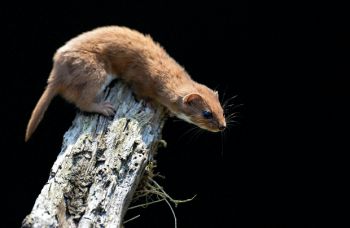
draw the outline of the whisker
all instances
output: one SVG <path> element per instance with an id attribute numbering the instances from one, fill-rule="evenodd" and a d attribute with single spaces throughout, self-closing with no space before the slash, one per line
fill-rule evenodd
<path id="1" fill-rule="evenodd" d="M 231 116 L 230 118 L 226 118 L 226 122 L 230 122 L 235 121 L 240 117 L 236 116 Z"/>
<path id="2" fill-rule="evenodd" d="M 238 123 L 239 121 L 232 119 L 228 120 L 227 119 L 226 124 L 234 123 Z"/>
<path id="3" fill-rule="evenodd" d="M 204 130 L 200 128 L 197 128 L 193 131 L 191 132 L 193 133 L 191 137 L 189 138 L 191 142 L 197 140 L 200 134 L 201 135 L 204 131 Z"/>
<path id="4" fill-rule="evenodd" d="M 224 134 L 226 133 L 222 132 L 221 133 L 221 156 L 223 159 L 224 155 Z"/>
<path id="5" fill-rule="evenodd" d="M 195 130 L 191 132 L 191 136 L 190 134 L 187 138 L 189 142 L 192 142 L 195 134 L 196 134 L 197 130 L 196 128 Z"/>
<path id="6" fill-rule="evenodd" d="M 239 118 L 239 116 L 233 116 L 231 117 L 226 119 L 227 124 L 228 123 L 233 122 L 238 122 Z"/>
<path id="7" fill-rule="evenodd" d="M 182 140 L 182 138 L 185 138 L 183 137 L 188 136 L 195 131 L 198 127 L 196 126 L 192 126 L 191 128 L 187 130 L 182 134 L 181 135 L 178 140 Z"/>
<path id="8" fill-rule="evenodd" d="M 231 119 L 227 119 L 226 122 L 227 123 L 238 122 L 238 120 L 235 120 L 238 118 L 229 118 Z"/>
<path id="9" fill-rule="evenodd" d="M 226 126 L 228 126 L 227 130 L 230 131 L 231 129 L 231 127 L 235 127 L 239 125 L 238 121 L 237 123 L 231 123 Z"/>
<path id="10" fill-rule="evenodd" d="M 242 106 L 245 104 L 230 104 L 226 106 L 225 105 L 225 109 L 232 109 L 232 110 Z"/>
<path id="11" fill-rule="evenodd" d="M 239 113 L 240 112 L 234 112 L 232 113 L 226 117 L 226 120 L 232 118 L 237 117 Z"/>
<path id="12" fill-rule="evenodd" d="M 223 94 L 222 99 L 221 97 L 220 103 L 224 103 L 226 94 L 226 91 L 224 91 Z"/>
<path id="13" fill-rule="evenodd" d="M 220 102 L 222 105 L 225 101 L 225 100 L 227 93 L 226 93 L 228 88 L 227 84 L 223 90 L 222 88 L 223 93 L 222 96 L 219 97 L 221 97 Z"/>
<path id="14" fill-rule="evenodd" d="M 197 132 L 195 132 L 193 139 L 193 140 L 197 140 L 205 131 L 203 129 L 199 128 L 198 128 Z"/>
<path id="15" fill-rule="evenodd" d="M 228 118 L 226 119 L 226 123 L 234 122 L 238 122 L 238 116 L 233 116 L 235 117 Z"/>
<path id="16" fill-rule="evenodd" d="M 237 97 L 239 95 L 235 95 L 233 96 L 230 98 L 229 98 L 226 100 L 225 101 L 222 106 L 224 107 L 231 101 Z"/>

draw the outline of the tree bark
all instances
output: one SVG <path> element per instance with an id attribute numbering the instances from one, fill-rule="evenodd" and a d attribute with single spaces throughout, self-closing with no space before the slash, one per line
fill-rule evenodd
<path id="1" fill-rule="evenodd" d="M 22 227 L 77 227 L 82 228 L 89 227 L 122 227 L 123 219 L 138 183 L 142 176 L 146 166 L 153 159 L 158 143 L 161 138 L 161 131 L 164 123 L 165 117 L 163 108 L 153 108 L 142 102 L 135 101 L 129 88 L 118 81 L 113 87 L 106 89 L 105 100 L 115 104 L 116 112 L 114 118 L 109 119 L 97 114 L 90 114 L 78 113 L 69 130 L 65 133 L 62 148 L 53 166 L 48 180 L 37 199 L 31 213 L 23 220 Z"/>

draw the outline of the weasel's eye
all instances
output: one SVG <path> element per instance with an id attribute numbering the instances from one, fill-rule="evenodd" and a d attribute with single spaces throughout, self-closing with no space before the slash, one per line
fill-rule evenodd
<path id="1" fill-rule="evenodd" d="M 203 117 L 207 119 L 211 119 L 213 117 L 212 112 L 208 111 L 203 111 L 202 113 Z"/>

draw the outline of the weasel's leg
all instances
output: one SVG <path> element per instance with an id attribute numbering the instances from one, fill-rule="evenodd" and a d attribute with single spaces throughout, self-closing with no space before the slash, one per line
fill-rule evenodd
<path id="1" fill-rule="evenodd" d="M 112 103 L 104 101 L 102 101 L 102 96 L 101 96 L 103 91 L 102 87 L 104 86 L 105 82 L 101 82 L 98 80 L 89 80 L 86 84 L 81 87 L 83 88 L 77 88 L 80 92 L 78 99 L 74 102 L 78 108 L 82 110 L 83 111 L 97 113 L 107 116 L 111 116 L 115 114 L 115 108 L 114 108 Z M 90 78 L 94 77 L 94 75 L 89 75 L 88 78 Z"/>
<path id="2" fill-rule="evenodd" d="M 97 113 L 101 114 L 105 116 L 112 116 L 115 114 L 115 110 L 112 104 L 108 102 L 99 102 L 101 103 L 94 102 L 90 102 L 86 103 L 84 100 L 84 102 L 80 102 L 76 104 L 78 108 L 82 110 L 83 111 Z"/>
<path id="3" fill-rule="evenodd" d="M 63 68 L 62 73 L 66 73 L 61 76 L 64 85 L 61 91 L 62 96 L 74 104 L 83 111 L 97 113 L 107 116 L 112 116 L 116 112 L 113 106 L 110 102 L 101 101 L 101 94 L 105 86 L 110 80 L 106 69 L 106 65 L 93 54 L 79 53 L 73 53 L 68 56 L 61 56 L 62 63 L 61 66 Z M 59 65 L 60 61 L 56 64 Z"/>

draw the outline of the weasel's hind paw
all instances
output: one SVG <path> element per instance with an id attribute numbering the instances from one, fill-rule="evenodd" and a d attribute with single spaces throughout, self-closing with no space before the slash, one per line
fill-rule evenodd
<path id="1" fill-rule="evenodd" d="M 109 117 L 113 116 L 114 115 L 116 111 L 113 105 L 111 104 L 113 103 L 107 102 L 102 102 L 100 105 L 100 110 L 99 112 L 103 115 Z"/>

